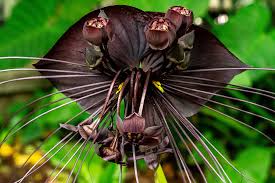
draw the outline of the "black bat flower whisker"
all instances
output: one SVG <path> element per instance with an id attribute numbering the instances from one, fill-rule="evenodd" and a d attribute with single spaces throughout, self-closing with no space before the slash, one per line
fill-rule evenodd
<path id="1" fill-rule="evenodd" d="M 185 136 L 191 144 L 196 151 L 200 156 L 206 164 L 211 172 L 214 171 L 212 172 L 216 175 L 220 175 L 218 176 L 224 183 L 225 181 L 224 174 L 226 174 L 222 167 L 218 161 L 212 153 L 210 149 L 204 144 L 202 144 L 213 162 L 216 167 L 216 170 L 211 164 L 208 160 L 203 153 L 192 140 L 188 135 L 187 133 L 180 125 L 176 120 L 175 122 L 181 131 Z M 173 127 L 176 132 L 180 138 L 182 141 L 183 139 L 183 138 L 181 134 L 177 128 L 175 127 Z M 195 134 L 194 137 L 199 135 L 193 132 L 192 132 L 190 133 Z M 201 144 L 201 139 L 196 138 Z M 231 181 L 229 178 L 228 179 L 231 183 Z M 227 174 L 226 177 L 228 177 Z"/>
<path id="2" fill-rule="evenodd" d="M 44 61 L 53 62 L 65 64 L 74 65 L 81 67 L 87 67 L 87 65 L 83 64 L 76 63 L 64 60 L 53 59 L 49 58 L 41 57 L 31 57 L 15 56 L 8 56 L 6 57 L 0 57 L 0 60 L 18 59 L 27 60 L 40 60 Z"/>
<path id="3" fill-rule="evenodd" d="M 199 136 L 194 130 L 194 129 L 190 127 L 190 124 L 188 124 L 188 120 L 179 114 L 179 113 L 166 98 L 163 98 L 165 96 L 161 95 L 160 95 L 170 108 L 174 111 L 170 113 L 173 117 L 173 114 L 178 116 L 177 119 L 184 125 L 197 141 L 199 141 L 201 144 L 205 149 L 207 153 L 210 157 L 216 167 L 216 169 L 214 168 L 204 155 L 197 147 L 189 137 L 186 132 L 182 129 L 182 131 L 185 135 L 186 137 L 204 161 L 209 168 L 214 174 L 218 176 L 219 179 L 223 182 L 225 182 L 226 181 L 224 177 L 224 175 L 228 178 L 230 183 L 231 182 L 224 170 L 215 156 L 205 143 L 202 140 Z M 175 119 L 176 124 L 180 125 L 178 123 Z M 167 128 L 169 128 L 167 121 Z M 220 172 L 222 171 L 223 173 Z"/>
<path id="4" fill-rule="evenodd" d="M 193 69 L 181 71 L 184 73 L 200 72 L 204 72 L 219 71 L 237 70 L 254 70 L 269 71 L 275 71 L 275 69 L 271 68 L 259 68 L 247 67 L 249 68 L 243 67 L 231 67 L 223 68 L 218 67 L 218 68 L 202 69 Z"/>
<path id="5" fill-rule="evenodd" d="M 206 99 L 198 95 L 195 95 L 190 93 L 186 91 L 180 90 L 176 88 L 171 86 L 172 85 L 163 85 L 165 86 L 167 90 L 172 89 L 174 91 L 190 96 L 201 99 L 201 100 L 205 100 L 205 101 L 220 105 L 242 112 L 243 112 L 250 115 L 263 119 L 270 122 L 275 123 L 275 121 L 266 117 L 265 117 L 261 115 L 259 115 L 255 113 L 247 111 L 243 109 L 238 108 L 227 104 L 224 104 L 220 102 L 214 101 L 216 100 Z"/>
<path id="6" fill-rule="evenodd" d="M 39 71 L 43 72 L 64 73 L 79 74 L 87 74 L 91 75 L 90 73 L 86 72 L 79 71 L 67 70 L 62 70 L 46 69 L 42 69 L 26 68 L 18 68 L 14 69 L 8 69 L 0 70 L 0 73 L 8 72 L 21 71 L 37 71 L 35 72 Z"/>
<path id="7" fill-rule="evenodd" d="M 272 99 L 275 99 L 274 97 L 275 96 L 275 92 L 273 92 L 266 90 L 258 89 L 260 88 L 250 87 L 244 86 L 233 84 L 217 81 L 213 79 L 204 78 L 200 77 L 188 76 L 170 75 L 171 77 L 175 77 L 177 79 L 181 78 L 188 79 L 192 79 L 197 80 L 203 82 L 201 81 L 206 81 L 211 83 L 215 83 L 217 84 L 231 86 L 235 87 L 237 88 L 232 88 L 230 87 L 230 89 L 234 89 L 240 91 L 242 91 L 250 93 L 255 92 L 254 94 L 256 94 L 268 97 L 272 97 Z M 228 89 L 228 87 L 227 87 L 224 89 Z M 272 96 L 269 95 L 274 95 Z"/>
<path id="8" fill-rule="evenodd" d="M 100 134 L 103 129 L 104 131 L 104 128 L 107 122 L 107 119 L 103 124 L 101 128 L 100 128 L 98 132 L 94 138 L 95 139 L 92 139 L 92 134 L 96 129 L 97 128 L 93 129 L 93 130 L 87 139 L 87 143 L 89 140 L 93 140 L 92 143 L 89 145 L 88 150 L 85 154 L 82 160 L 78 170 L 73 181 L 73 183 L 76 182 L 78 176 L 81 170 L 83 164 L 87 158 L 89 153 L 92 149 L 95 144 L 95 143 L 99 137 Z M 96 119 L 98 120 L 96 121 L 100 121 L 99 119 L 102 117 Z M 94 122 L 97 124 L 99 123 Z"/>
<path id="9" fill-rule="evenodd" d="M 252 178 L 244 174 L 239 170 L 226 158 L 225 157 L 210 141 L 192 124 L 188 119 L 186 119 L 187 121 L 190 125 L 196 132 L 199 136 L 203 138 L 214 150 L 215 151 L 218 153 L 221 158 L 225 160 L 225 161 L 229 166 L 233 168 L 234 172 L 235 171 L 242 176 L 248 180 L 253 181 L 251 182 L 255 182 Z M 178 125 L 180 126 L 179 123 Z M 181 126 L 180 128 L 182 128 Z"/>
<path id="10" fill-rule="evenodd" d="M 37 148 L 34 149 L 34 150 L 26 160 L 22 166 L 21 168 L 22 168 L 27 164 L 28 160 L 32 157 L 34 153 L 38 151 L 46 142 L 48 140 L 54 135 L 61 129 L 62 129 L 61 125 L 60 127 L 50 133 Z M 75 119 L 79 116 L 84 113 L 91 108 L 95 107 L 99 102 L 100 104 L 100 100 L 98 103 L 92 105 L 80 112 L 76 115 L 70 119 L 65 123 L 63 124 L 67 124 Z M 100 108 L 98 110 L 94 112 L 91 116 L 95 116 L 99 114 Z"/>
<path id="11" fill-rule="evenodd" d="M 45 182 L 48 182 L 55 171 L 60 165 L 65 158 L 70 154 L 75 147 L 83 138 L 82 136 L 75 144 L 66 154 L 59 162 L 51 173 L 48 178 Z M 65 128 L 63 127 L 75 118 L 88 110 L 90 109 L 88 107 L 86 110 L 79 113 L 75 116 L 62 125 L 61 126 L 60 128 Z M 84 149 L 84 148 L 87 144 L 87 141 L 88 143 L 90 137 L 87 138 L 89 139 L 85 139 L 83 143 L 84 143 L 83 150 L 82 148 L 81 152 L 78 157 L 80 157 L 80 156 L 82 153 Z M 97 116 L 100 112 L 100 109 L 102 108 L 100 108 L 92 114 L 90 118 L 93 117 Z M 69 180 L 74 169 L 74 168 L 70 171 L 70 175 L 67 180 L 68 182 Z M 94 106 L 96 104 L 93 104 L 90 108 Z M 101 103 L 104 101 L 101 101 L 97 103 Z M 74 164 L 74 167 L 75 167 L 76 164 Z M 82 123 L 86 121 L 86 120 L 82 122 Z M 77 161 L 75 162 L 77 163 Z"/>
<path id="12" fill-rule="evenodd" d="M 84 152 L 84 148 L 85 150 L 88 143 L 88 139 L 86 140 L 85 141 L 84 146 L 82 148 L 73 165 L 73 168 L 71 170 L 69 175 L 66 180 L 66 183 L 68 183 L 77 165 L 83 152 Z"/>
<path id="13" fill-rule="evenodd" d="M 61 101 L 68 99 L 68 97 L 74 97 L 79 95 L 82 94 L 89 92 L 90 93 L 94 91 L 96 91 L 100 89 L 105 89 L 110 85 L 103 85 L 101 86 L 100 86 L 93 88 L 82 91 L 75 93 L 72 94 L 67 96 L 54 101 L 50 102 L 39 107 L 37 109 L 30 112 L 22 118 L 8 131 L 6 137 L 12 131 L 21 123 L 26 119 L 27 119 L 34 114 L 40 111 L 40 110 L 53 104 L 55 104 Z M 30 105 L 31 105 L 40 100 L 45 98 L 47 95 L 36 100 L 31 102 Z M 17 116 L 15 115 L 19 112 L 15 112 L 14 116 Z M 20 111 L 27 107 L 22 107 L 24 108 L 19 110 Z M 79 87 L 78 87 L 74 89 L 79 89 Z M 59 91 L 57 94 L 60 93 Z M 92 86 L 91 83 L 90 86 Z M 67 89 L 66 91 L 68 91 Z M 52 95 L 51 93 L 50 95 Z M 28 103 L 27 105 L 29 105 Z M 104 93 L 104 90 L 103 91 Z"/>
<path id="14" fill-rule="evenodd" d="M 168 124 L 164 116 L 164 112 L 161 109 L 158 103 L 154 98 L 153 101 L 156 106 L 155 110 L 159 113 L 161 117 L 161 121 L 166 125 L 164 125 L 165 131 L 166 131 L 170 142 L 172 142 L 171 144 L 175 157 L 178 167 L 179 167 L 182 178 L 184 181 L 185 183 L 186 181 L 186 180 L 184 172 L 185 172 L 189 182 L 191 181 L 190 178 L 190 176 L 186 169 L 185 163 L 183 163 L 183 159 L 181 153 L 180 154 L 176 143 L 172 135 L 170 128 L 169 129 Z"/>
<path id="15" fill-rule="evenodd" d="M 59 171 L 54 177 L 54 178 L 50 180 L 50 183 L 54 182 L 56 179 L 60 174 L 72 160 L 76 155 L 78 152 L 82 147 L 83 145 L 85 147 L 87 140 L 86 140 L 81 143 L 81 144 L 73 154 L 67 161 Z"/>
<path id="16" fill-rule="evenodd" d="M 219 152 L 215 146 L 208 140 L 207 139 L 188 119 L 183 116 L 179 114 L 175 107 L 172 106 L 172 105 L 164 95 L 160 94 L 160 95 L 164 100 L 167 104 L 167 105 L 171 107 L 171 109 L 176 113 L 170 112 L 170 113 L 172 116 L 174 120 L 174 121 L 183 133 L 187 138 L 192 145 L 204 160 L 207 161 L 203 154 L 200 151 L 192 141 L 181 125 L 177 121 L 177 119 L 181 121 L 183 126 L 187 128 L 189 132 L 191 132 L 193 135 L 197 140 L 199 142 L 205 147 L 205 149 L 210 156 L 214 157 L 214 161 L 216 161 L 219 165 L 221 167 L 220 163 L 218 161 L 215 157 L 214 155 L 208 147 L 202 140 L 199 136 L 200 136 L 217 152 L 233 169 L 242 176 L 246 178 L 248 180 L 250 180 L 254 182 L 250 177 L 248 177 L 241 172 L 229 161 L 223 156 L 221 152 Z M 175 115 L 179 115 L 179 118 L 175 117 Z M 208 106 L 200 104 L 202 106 L 208 107 Z M 263 135 L 268 137 L 268 139 L 272 139 L 266 135 Z M 177 128 L 174 129 L 177 131 Z M 223 172 L 225 173 L 223 169 L 222 167 Z M 261 134 L 263 133 L 261 132 L 260 132 Z M 228 177 L 227 177 L 228 179 L 230 178 Z M 252 128 L 254 127 L 249 127 Z"/>
<path id="17" fill-rule="evenodd" d="M 51 112 L 59 109 L 66 106 L 71 104 L 75 102 L 83 100 L 89 97 L 92 97 L 101 93 L 103 93 L 109 89 L 105 89 L 94 93 L 88 94 L 90 95 L 86 95 L 78 99 L 73 100 L 60 105 L 38 115 L 31 119 L 14 131 L 13 130 L 16 126 L 22 122 L 23 122 L 24 118 L 18 122 L 11 128 L 6 136 L 5 136 L 0 145 L 1 145 L 11 137 L 23 128 L 27 126 L 33 122 L 34 122 L 38 119 L 46 115 Z M 29 113 L 31 114 L 31 115 L 37 111 Z M 78 93 L 83 93 L 83 91 L 82 91 Z M 64 98 L 65 99 L 68 97 Z M 74 93 L 73 95 L 75 95 Z"/>
<path id="18" fill-rule="evenodd" d="M 174 84 L 170 84 L 168 85 L 174 87 L 178 89 L 182 89 L 184 90 L 198 92 L 206 94 L 210 94 L 214 96 L 217 96 L 222 98 L 229 99 L 235 101 L 247 103 L 258 107 L 264 109 L 273 113 L 275 113 L 275 110 L 272 109 L 268 107 L 249 101 L 241 99 L 239 99 L 237 98 L 224 95 L 215 93 L 204 91 L 206 90 L 200 90 L 186 87 L 182 86 L 179 86 Z M 196 84 L 195 82 L 194 84 Z"/>
<path id="19" fill-rule="evenodd" d="M 99 85 L 109 84 L 112 82 L 110 81 L 103 81 L 105 82 L 101 82 L 89 84 L 79 86 L 66 89 L 51 93 L 38 98 L 28 103 L 24 106 L 19 109 L 13 113 L 13 116 L 15 116 L 24 110 L 27 109 L 34 104 L 44 99 L 54 96 L 54 95 L 70 91 L 72 91 L 85 88 L 91 87 Z"/>
<path id="20" fill-rule="evenodd" d="M 207 105 L 202 105 L 202 107 L 205 107 L 217 113 L 222 115 L 235 121 L 241 124 L 242 125 L 247 127 L 250 128 L 250 129 L 255 131 L 260 134 L 268 140 L 274 144 L 275 144 L 275 141 L 269 136 L 261 131 L 250 125 L 246 124 L 246 123 L 235 118 L 222 112 L 211 107 Z"/>
<path id="21" fill-rule="evenodd" d="M 133 143 L 132 145 L 133 159 L 134 165 L 134 169 L 135 175 L 136 183 L 139 183 L 138 173 L 136 159 L 135 145 Z"/>
<path id="22" fill-rule="evenodd" d="M 38 170 L 40 168 L 47 162 L 56 154 L 68 143 L 76 136 L 72 134 L 74 133 L 69 133 L 48 151 L 34 164 L 22 178 L 15 182 L 21 183 L 27 176 L 28 176 L 35 171 L 32 170 L 49 154 L 57 147 L 61 144 L 62 144 L 60 148 L 59 146 L 59 149 L 50 156 L 50 158 L 49 158 L 39 166 L 36 170 Z M 61 143 L 68 139 L 64 144 Z"/>
<path id="23" fill-rule="evenodd" d="M 171 123 L 172 128 L 173 127 L 177 134 L 180 138 L 184 145 L 191 157 L 197 168 L 197 169 L 199 172 L 204 182 L 207 183 L 207 180 L 201 167 L 196 159 L 193 154 L 186 141 L 182 136 L 181 134 L 174 124 L 175 123 Z M 186 133 L 185 135 L 187 135 Z"/>
<path id="24" fill-rule="evenodd" d="M 51 76 L 53 75 L 47 76 L 35 76 L 25 77 L 13 79 L 8 80 L 0 82 L 0 85 L 6 84 L 11 82 L 20 81 L 28 80 L 43 79 L 61 78 L 75 78 L 80 77 L 78 78 L 85 77 L 95 77 L 99 75 L 90 74 L 86 74 L 88 75 L 59 75 Z"/>
<path id="25" fill-rule="evenodd" d="M 202 86 L 210 87 L 219 89 L 224 90 L 230 90 L 239 91 L 247 93 L 255 94 L 263 96 L 271 99 L 275 99 L 275 97 L 268 95 L 267 94 L 254 91 L 244 89 L 229 87 L 225 87 L 221 86 L 221 83 L 220 85 L 216 84 L 209 84 L 209 80 L 206 85 L 206 83 L 200 83 L 204 81 L 203 80 L 199 81 L 195 81 L 191 79 L 188 81 L 188 78 L 184 78 L 187 79 L 187 81 L 180 80 L 176 79 L 164 79 L 162 80 L 167 81 L 175 83 L 181 83 L 193 85 Z M 198 78 L 197 80 L 199 80 Z"/>
<path id="26" fill-rule="evenodd" d="M 75 143 L 67 152 L 62 158 L 63 159 L 60 159 L 58 163 L 56 164 L 58 165 L 55 165 L 54 169 L 50 172 L 48 177 L 45 182 L 49 182 L 51 178 L 57 169 L 58 168 L 59 168 L 62 162 L 70 155 L 73 155 L 71 154 L 77 146 L 83 139 L 82 138 L 78 138 L 80 139 L 75 142 Z"/>

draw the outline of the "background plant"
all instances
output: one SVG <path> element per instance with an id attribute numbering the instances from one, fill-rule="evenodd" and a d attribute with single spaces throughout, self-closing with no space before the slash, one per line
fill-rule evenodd
<path id="1" fill-rule="evenodd" d="M 150 11 L 164 11 L 172 5 L 180 5 L 188 7 L 194 11 L 196 18 L 196 22 L 209 29 L 237 56 L 244 62 L 255 67 L 274 67 L 275 30 L 274 25 L 274 3 L 270 1 L 250 1 L 250 3 L 242 3 L 248 1 L 232 1 L 231 7 L 220 4 L 215 4 L 209 0 L 162 0 L 160 4 L 143 0 L 116 0 L 112 1 L 88 0 L 73 1 L 69 0 L 49 0 L 45 1 L 39 0 L 18 0 L 13 8 L 9 17 L 5 18 L 0 28 L 0 56 L 43 56 L 66 30 L 72 24 L 89 11 L 106 4 L 126 4 Z M 244 170 L 245 174 L 254 178 L 257 183 L 268 182 L 275 182 L 274 167 L 275 163 L 272 157 L 275 152 L 275 148 L 270 146 L 268 142 L 255 132 L 243 127 L 232 120 L 216 114 L 204 108 L 201 113 L 193 117 L 199 121 L 196 125 L 213 144 L 241 170 Z M 29 152 L 34 147 L 51 131 L 80 111 L 76 104 L 49 114 L 22 131 L 10 141 L 11 154 L 4 156 L 0 153 L 0 176 L 7 179 L 11 176 L 14 170 L 18 168 L 16 160 Z M 12 113 L 18 109 L 27 101 L 54 91 L 47 82 L 34 84 L 29 82 L 22 82 L 12 86 L 5 85 L 0 91 L 1 114 L 0 119 L 2 124 L 6 124 L 10 127 L 27 113 L 27 110 L 13 117 Z M 95 182 L 105 182 L 112 177 L 117 183 L 118 173 L 118 167 L 111 165 L 106 165 L 100 158 L 95 158 L 92 163 L 84 164 L 78 182 L 88 182 L 92 176 Z M 249 71 L 235 78 L 234 83 L 275 91 L 274 76 L 265 72 Z M 257 121 L 252 117 L 235 112 L 215 105 L 215 107 L 236 117 L 274 137 L 274 125 L 269 124 L 265 121 Z M 239 92 L 228 92 L 227 94 L 243 99 L 249 99 L 255 102 L 264 103 L 270 106 L 275 106 L 274 101 L 267 101 L 259 96 L 246 96 Z M 8 68 L 25 67 L 30 66 L 31 61 L 4 61 L 0 60 L 0 69 Z M 244 103 L 234 103 L 222 99 L 223 103 L 233 104 L 270 118 L 275 118 L 271 114 Z M 167 175 L 168 181 L 174 181 L 170 175 L 176 174 L 176 170 L 172 168 L 170 164 L 166 163 L 162 166 Z M 63 97 L 61 93 L 34 106 L 28 111 L 36 109 L 40 106 Z M 42 174 L 47 174 L 63 155 L 59 155 L 54 157 Z M 228 174 L 234 178 L 232 182 L 246 182 L 241 177 L 228 167 Z M 60 134 L 46 144 L 41 154 L 62 138 Z M 220 24 L 218 20 L 222 13 L 229 17 L 229 21 Z M 18 77 L 17 72 L 9 75 L 0 75 L 0 81 L 8 78 Z M 56 103 L 48 108 L 40 111 L 36 115 L 40 114 L 61 103 Z M 208 173 L 209 182 L 216 182 L 212 175 Z M 64 182 L 66 178 L 66 173 L 57 182 Z M 0 136 L 4 135 L 8 128 L 2 129 Z M 74 121 L 85 118 L 85 114 Z M 144 170 L 145 174 L 150 176 L 150 172 Z M 198 162 L 203 162 L 197 155 Z M 27 76 L 30 73 L 22 73 Z M 73 166 L 69 165 L 68 170 Z M 189 163 L 192 164 L 191 157 Z M 142 163 L 138 166 L 143 167 Z"/>

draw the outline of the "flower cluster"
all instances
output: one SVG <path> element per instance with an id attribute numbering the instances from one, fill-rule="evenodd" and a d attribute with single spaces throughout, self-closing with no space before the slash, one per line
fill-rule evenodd
<path id="1" fill-rule="evenodd" d="M 182 156 L 173 137 L 173 131 L 181 129 L 183 134 L 187 131 L 199 140 L 198 135 L 187 118 L 197 113 L 201 107 L 218 91 L 223 87 L 237 74 L 243 71 L 247 66 L 241 62 L 233 55 L 208 31 L 193 24 L 193 14 L 191 10 L 178 6 L 170 7 L 166 13 L 152 12 L 146 12 L 129 6 L 112 6 L 93 11 L 84 17 L 67 31 L 45 57 L 46 58 L 70 61 L 71 65 L 58 62 L 46 62 L 42 60 L 35 64 L 36 68 L 41 70 L 42 75 L 49 76 L 54 75 L 46 69 L 54 70 L 63 69 L 89 73 L 90 77 L 82 78 L 49 78 L 53 85 L 82 106 L 91 115 L 89 119 L 75 126 L 63 123 L 61 127 L 78 134 L 84 139 L 95 144 L 96 153 L 105 160 L 122 165 L 127 165 L 131 162 L 140 159 L 144 159 L 150 169 L 154 169 L 158 166 L 161 153 L 173 153 L 181 169 L 185 170 Z M 207 86 L 208 80 L 214 80 L 221 83 L 219 88 Z M 89 91 L 80 88 L 85 85 L 90 87 Z M 241 68 L 239 69 L 230 69 L 218 70 L 218 68 Z M 202 78 L 198 85 L 191 82 L 199 83 L 195 78 Z M 73 87 L 78 87 L 77 91 L 68 89 Z M 196 91 L 203 88 L 205 92 Z M 79 65 L 86 63 L 86 66 Z"/>

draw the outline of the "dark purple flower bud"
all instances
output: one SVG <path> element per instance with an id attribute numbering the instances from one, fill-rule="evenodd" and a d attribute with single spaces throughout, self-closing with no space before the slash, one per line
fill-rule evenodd
<path id="1" fill-rule="evenodd" d="M 162 17 L 158 17 L 156 18 L 155 18 L 147 25 L 145 29 L 145 33 L 146 39 L 152 49 L 157 50 L 163 50 L 170 46 L 173 42 L 175 39 L 176 35 L 176 31 L 174 25 L 167 19 Z"/>
<path id="2" fill-rule="evenodd" d="M 124 121 L 123 122 L 123 128 L 124 132 L 129 133 L 143 133 L 145 129 L 145 119 L 136 113 L 131 114 L 130 116 L 126 117 Z"/>
<path id="3" fill-rule="evenodd" d="M 108 19 L 101 17 L 96 17 L 98 18 L 93 18 L 85 22 L 83 29 L 83 37 L 89 42 L 97 46 L 100 46 L 104 40 L 105 39 L 107 38 L 107 33 L 106 35 L 105 27 L 106 27 L 108 23 Z"/>
<path id="4" fill-rule="evenodd" d="M 193 21 L 193 12 L 190 10 L 184 7 L 178 6 L 173 6 L 175 7 L 171 7 L 167 12 L 165 16 L 168 19 L 175 25 L 177 31 L 179 28 L 184 29 L 184 32 L 192 25 Z"/>

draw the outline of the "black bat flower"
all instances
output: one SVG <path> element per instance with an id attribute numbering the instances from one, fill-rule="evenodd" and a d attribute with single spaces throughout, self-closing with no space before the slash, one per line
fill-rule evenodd
<path id="1" fill-rule="evenodd" d="M 186 140 L 195 145 L 189 135 L 191 134 L 206 150 L 208 158 L 198 149 L 194 147 L 209 169 L 223 182 L 231 182 L 220 163 L 205 143 L 202 135 L 187 118 L 193 116 L 208 102 L 214 102 L 211 98 L 231 81 L 233 77 L 245 70 L 250 68 L 231 53 L 208 31 L 193 24 L 193 15 L 192 11 L 180 6 L 171 7 L 166 13 L 147 12 L 128 6 L 112 6 L 96 10 L 85 16 L 69 29 L 58 41 L 45 57 L 38 62 L 35 66 L 53 85 L 68 97 L 82 106 L 84 110 L 90 113 L 91 117 L 75 126 L 64 123 L 61 127 L 82 138 L 85 143 L 92 142 L 97 154 L 105 160 L 116 163 L 122 166 L 134 161 L 134 166 L 137 180 L 136 160 L 141 159 L 145 160 L 149 168 L 154 169 L 159 165 L 160 155 L 164 153 L 173 153 L 181 171 L 184 182 L 194 182 L 195 180 L 183 157 L 174 137 L 175 132 L 180 138 L 181 142 L 186 145 Z M 87 74 L 70 77 L 71 73 L 55 72 L 57 70 L 65 70 Z M 204 180 L 205 178 L 200 167 L 196 162 L 196 165 Z M 30 174 L 29 171 L 20 181 Z M 88 90 L 83 86 L 89 86 Z M 191 152 L 187 145 L 187 150 Z M 228 163 L 235 169 L 233 165 Z"/>
<path id="2" fill-rule="evenodd" d="M 127 149 L 126 155 L 135 154 L 135 149 L 142 145 L 151 144 L 152 148 L 161 143 L 166 134 L 171 138 L 168 131 L 169 127 L 163 121 L 170 114 L 180 119 L 192 116 L 198 112 L 200 107 L 208 101 L 219 89 L 211 87 L 203 87 L 205 94 L 195 90 L 201 90 L 203 86 L 181 83 L 185 81 L 196 81 L 192 79 L 185 80 L 182 76 L 195 77 L 214 80 L 226 84 L 237 74 L 243 71 L 247 66 L 241 62 L 233 55 L 209 32 L 199 27 L 192 25 L 193 15 L 191 11 L 181 7 L 172 7 L 164 14 L 148 13 L 128 6 L 113 6 L 94 11 L 83 18 L 68 30 L 45 57 L 81 64 L 87 63 L 87 67 L 60 63 L 50 63 L 42 60 L 34 66 L 39 69 L 64 69 L 91 73 L 90 77 L 84 78 L 56 78 L 48 79 L 60 90 L 65 90 L 74 87 L 102 82 L 112 81 L 108 91 L 99 89 L 95 86 L 92 93 L 99 92 L 89 98 L 89 92 L 71 97 L 75 100 L 84 108 L 88 108 L 88 112 L 92 114 L 100 107 L 102 108 L 99 119 L 94 127 L 96 131 L 103 118 L 111 112 L 107 110 L 117 107 L 117 114 L 119 119 L 120 104 L 122 100 L 126 102 L 125 114 L 130 116 L 119 122 L 116 126 L 121 135 L 117 134 L 107 146 L 101 149 L 101 154 L 109 160 L 122 161 L 120 157 L 124 155 L 120 149 Z M 239 69 L 228 69 L 221 71 L 191 72 L 200 69 L 208 70 L 217 68 L 241 68 Z M 67 97 L 79 91 L 65 91 Z M 157 131 L 146 134 L 146 129 L 155 128 Z M 125 147 L 128 143 L 134 147 L 130 150 Z M 46 71 L 41 73 L 46 76 L 53 74 Z M 91 131 L 90 139 L 97 141 Z M 179 156 L 175 148 L 173 148 L 175 155 Z M 190 89 L 186 93 L 182 87 Z M 159 126 L 164 126 L 163 133 Z M 146 107 L 150 110 L 142 110 Z M 162 117 L 159 113 L 164 113 Z M 92 104 L 98 104 L 91 107 Z"/>

